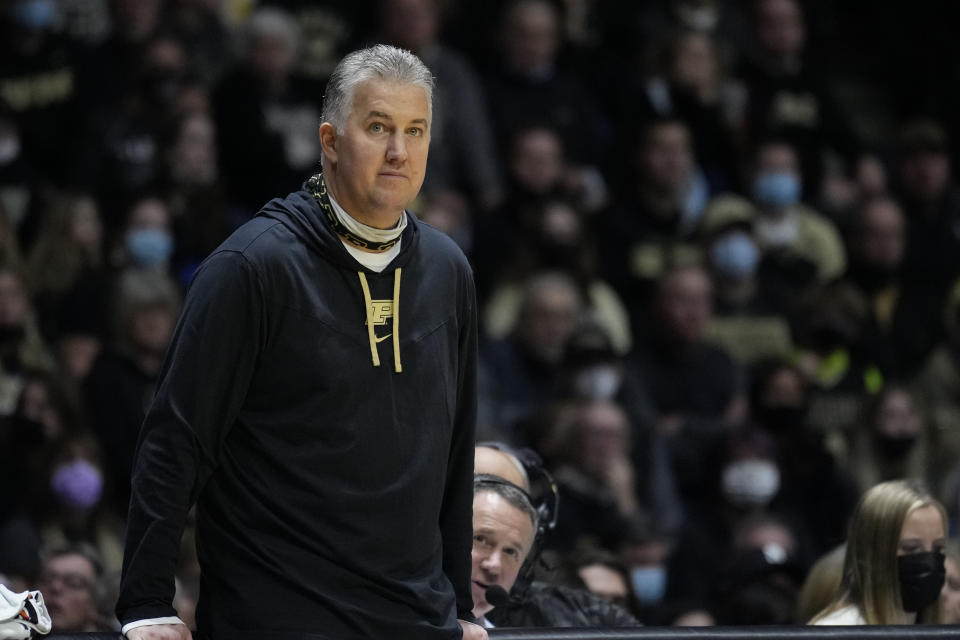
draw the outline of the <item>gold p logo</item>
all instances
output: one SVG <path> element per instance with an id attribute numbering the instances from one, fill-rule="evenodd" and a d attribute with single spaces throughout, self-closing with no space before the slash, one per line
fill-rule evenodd
<path id="1" fill-rule="evenodd" d="M 392 317 L 393 313 L 393 300 L 371 300 L 371 311 L 370 318 L 375 326 L 379 326 L 386 325 L 388 319 Z"/>

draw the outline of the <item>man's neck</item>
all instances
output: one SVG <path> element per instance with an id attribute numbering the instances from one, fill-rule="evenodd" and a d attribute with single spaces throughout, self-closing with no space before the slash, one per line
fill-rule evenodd
<path id="1" fill-rule="evenodd" d="M 336 173 L 324 171 L 324 180 L 332 200 L 336 201 L 347 214 L 359 223 L 378 229 L 384 230 L 391 229 L 397 226 L 404 211 L 386 212 L 364 211 L 344 197 L 345 193 L 339 188 Z"/>
<path id="2" fill-rule="evenodd" d="M 379 229 L 363 222 L 355 217 L 342 205 L 333 191 L 328 188 L 328 195 L 329 203 L 333 210 L 333 214 L 340 223 L 335 224 L 335 229 L 342 242 L 350 249 L 355 250 L 361 253 L 380 254 L 386 253 L 382 246 L 375 248 L 368 246 L 362 242 L 358 242 L 357 238 L 378 243 L 394 241 L 398 242 L 386 252 L 399 248 L 399 237 L 403 232 L 407 222 L 402 210 L 393 226 L 386 229 Z"/>

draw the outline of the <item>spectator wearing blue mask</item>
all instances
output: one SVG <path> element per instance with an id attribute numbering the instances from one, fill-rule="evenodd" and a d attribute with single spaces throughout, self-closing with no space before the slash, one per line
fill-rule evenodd
<path id="1" fill-rule="evenodd" d="M 789 325 L 781 313 L 784 306 L 771 291 L 768 264 L 763 263 L 760 248 L 753 232 L 757 211 L 749 200 L 733 194 L 726 194 L 714 198 L 707 207 L 698 233 L 703 243 L 707 265 L 714 282 L 714 312 L 707 329 L 709 339 L 725 348 L 740 363 L 749 365 L 769 356 L 786 356 L 792 347 Z"/>
<path id="2" fill-rule="evenodd" d="M 145 196 L 135 202 L 129 210 L 126 227 L 122 240 L 122 265 L 164 273 L 168 269 L 174 248 L 174 243 L 169 212 L 162 200 L 152 196 Z"/>
<path id="3" fill-rule="evenodd" d="M 756 146 L 753 158 L 753 169 L 749 186 L 751 198 L 759 213 L 755 225 L 755 235 L 763 256 L 776 256 L 783 266 L 784 280 L 797 293 L 808 287 L 831 280 L 843 274 L 846 264 L 846 257 L 840 237 L 835 227 L 825 218 L 801 202 L 804 187 L 799 157 L 794 146 L 784 139 L 771 138 Z"/>

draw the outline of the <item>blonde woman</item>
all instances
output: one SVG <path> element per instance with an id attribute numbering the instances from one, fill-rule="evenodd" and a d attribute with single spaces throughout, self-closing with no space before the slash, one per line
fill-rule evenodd
<path id="1" fill-rule="evenodd" d="M 944 582 L 944 550 L 946 543 L 946 514 L 942 505 L 916 483 L 898 480 L 878 484 L 865 493 L 856 507 L 851 520 L 841 586 L 837 597 L 810 622 L 815 625 L 844 625 L 938 623 L 938 597 Z"/>

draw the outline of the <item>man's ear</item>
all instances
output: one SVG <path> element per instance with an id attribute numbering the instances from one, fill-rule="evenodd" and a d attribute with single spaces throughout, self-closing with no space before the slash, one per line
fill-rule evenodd
<path id="1" fill-rule="evenodd" d="M 335 163 L 337 159 L 337 142 L 338 140 L 336 128 L 329 122 L 323 122 L 319 128 L 319 139 L 324 157 L 330 161 Z"/>

